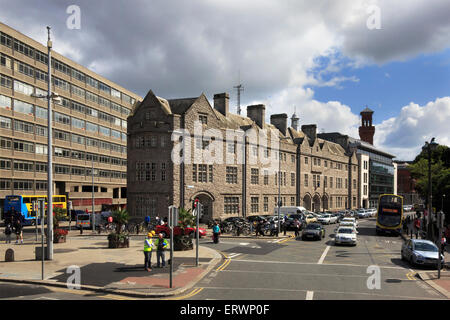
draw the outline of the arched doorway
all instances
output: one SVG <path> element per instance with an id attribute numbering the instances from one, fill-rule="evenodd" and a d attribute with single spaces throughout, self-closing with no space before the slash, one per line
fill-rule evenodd
<path id="1" fill-rule="evenodd" d="M 313 201 L 313 207 L 312 211 L 315 212 L 319 212 L 320 210 L 320 197 L 317 193 L 315 196 L 314 194 Z"/>
<path id="2" fill-rule="evenodd" d="M 209 193 L 204 192 L 196 194 L 191 200 L 191 204 L 193 200 L 197 198 L 202 205 L 203 207 L 199 217 L 200 218 L 200 222 L 207 221 L 213 218 L 213 208 L 214 198 Z"/>
<path id="3" fill-rule="evenodd" d="M 309 194 L 306 194 L 303 199 L 303 207 L 308 210 L 311 210 L 311 198 Z"/>
<path id="4" fill-rule="evenodd" d="M 327 195 L 323 195 L 322 198 L 322 204 L 323 210 L 327 210 L 329 209 L 328 202 L 328 197 Z"/>

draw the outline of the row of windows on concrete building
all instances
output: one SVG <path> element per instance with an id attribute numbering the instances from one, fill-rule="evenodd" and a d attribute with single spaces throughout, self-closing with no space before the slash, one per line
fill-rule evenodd
<path id="1" fill-rule="evenodd" d="M 126 179 L 126 172 L 119 171 L 98 169 L 94 169 L 93 174 L 91 168 L 73 166 L 54 164 L 53 167 L 53 172 L 56 174 L 61 174 L 79 176 L 85 176 L 89 177 L 93 176 L 105 178 L 122 179 Z M 46 162 L 31 161 L 21 160 L 14 159 L 0 158 L 0 170 L 7 171 L 13 170 L 16 172 L 45 173 L 47 172 L 48 166 Z"/>
<path id="2" fill-rule="evenodd" d="M 94 124 L 72 117 L 61 114 L 57 112 L 53 112 L 54 118 L 54 123 L 59 123 L 69 125 L 73 128 L 78 128 L 87 131 L 85 132 L 99 133 L 107 138 L 110 137 L 125 142 L 127 141 L 127 137 L 126 133 L 121 132 L 105 127 Z M 13 130 L 29 134 L 35 134 L 43 136 L 47 136 L 48 131 L 46 126 L 36 125 L 32 123 L 16 119 L 13 119 L 8 117 L 0 116 L 0 128 L 5 129 L 15 129 Z"/>
<path id="3" fill-rule="evenodd" d="M 54 129 L 53 132 L 53 137 L 54 139 L 78 144 L 82 146 L 97 148 L 107 151 L 110 151 L 118 153 L 126 154 L 126 147 L 124 146 L 111 143 L 101 140 L 86 137 L 67 132 L 62 131 Z M 13 139 L 5 137 L 0 137 L 0 148 L 23 152 L 32 153 L 46 154 L 47 152 L 42 144 L 24 141 L 17 139 Z M 39 133 L 43 133 L 42 131 Z"/>
<path id="4" fill-rule="evenodd" d="M 102 93 L 118 99 L 127 104 L 134 105 L 135 99 L 118 90 L 113 88 L 102 82 L 97 80 L 70 66 L 52 57 L 52 66 L 54 70 L 62 73 L 71 78 L 71 80 L 76 80 L 102 92 Z M 48 56 L 40 51 L 27 45 L 19 40 L 15 39 L 8 35 L 0 31 L 0 44 L 12 49 L 15 51 L 46 65 L 48 65 Z M 15 65 L 15 69 L 28 76 L 39 80 L 48 82 L 48 78 L 46 72 L 20 61 L 14 59 L 3 53 L 0 55 L 0 64 L 3 66 L 11 69 L 13 65 Z"/>
<path id="5" fill-rule="evenodd" d="M 61 106 L 74 111 L 91 116 L 107 123 L 119 127 L 123 130 L 127 130 L 127 121 L 106 113 L 71 100 L 66 98 L 62 98 Z M 33 115 L 39 118 L 47 119 L 47 109 L 16 99 L 12 99 L 11 97 L 0 95 L 0 107 L 29 115 Z M 28 96 L 35 93 L 37 94 L 46 95 L 47 92 L 16 80 L 11 80 L 14 84 L 14 92 L 19 92 Z M 11 88 L 11 85 L 9 81 L 4 81 L 5 76 L 0 75 L 0 85 Z M 81 129 L 85 129 L 85 125 L 78 127 Z M 66 124 L 70 124 L 70 120 L 69 122 Z M 85 120 L 79 119 L 81 121 Z"/>

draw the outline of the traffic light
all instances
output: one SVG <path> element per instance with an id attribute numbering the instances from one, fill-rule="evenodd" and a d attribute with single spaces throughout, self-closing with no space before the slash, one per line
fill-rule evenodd
<path id="1" fill-rule="evenodd" d="M 198 205 L 199 199 L 197 198 L 195 199 L 194 200 L 192 204 L 192 211 L 194 211 L 197 207 L 197 203 Z"/>

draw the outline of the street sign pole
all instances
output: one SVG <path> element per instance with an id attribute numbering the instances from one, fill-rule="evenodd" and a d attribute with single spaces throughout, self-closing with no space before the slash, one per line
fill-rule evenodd
<path id="1" fill-rule="evenodd" d="M 37 208 L 37 203 L 34 199 L 32 202 L 32 210 L 35 220 L 35 240 L 37 243 L 38 239 L 38 210 L 36 210 Z"/>
<path id="2" fill-rule="evenodd" d="M 199 262 L 199 218 L 200 214 L 202 211 L 203 207 L 201 203 L 199 201 L 196 210 L 196 265 L 198 268 Z"/>
<path id="3" fill-rule="evenodd" d="M 170 282 L 170 288 L 174 287 L 173 286 L 173 264 L 174 266 L 173 259 L 173 255 L 174 231 L 174 227 L 178 225 L 178 208 L 172 205 L 173 206 L 169 206 L 168 211 L 168 222 L 170 230 Z"/>
<path id="4" fill-rule="evenodd" d="M 40 199 L 38 200 L 39 206 L 39 212 L 41 219 L 41 257 L 42 261 L 41 270 L 41 280 L 44 280 L 44 262 L 46 251 L 45 253 L 44 246 L 44 219 L 45 205 L 45 201 L 44 199 Z"/>
<path id="5" fill-rule="evenodd" d="M 443 212 L 442 211 L 437 213 L 438 233 L 438 279 L 440 279 L 441 261 L 441 256 L 442 242 L 441 244 L 442 238 L 442 231 L 444 216 Z"/>

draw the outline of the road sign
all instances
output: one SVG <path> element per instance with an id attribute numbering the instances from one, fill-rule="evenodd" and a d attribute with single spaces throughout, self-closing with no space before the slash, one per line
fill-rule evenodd
<path id="1" fill-rule="evenodd" d="M 168 221 L 169 227 L 173 227 L 178 226 L 179 214 L 179 209 L 173 205 L 169 207 L 168 217 Z"/>

